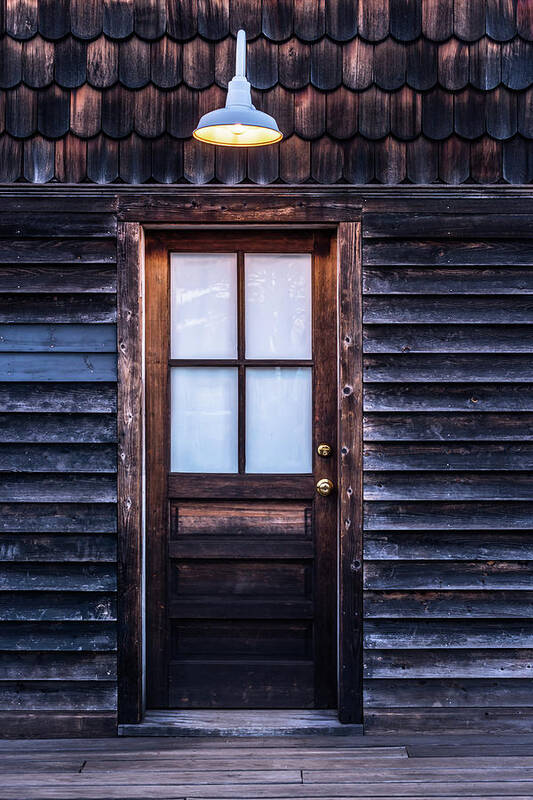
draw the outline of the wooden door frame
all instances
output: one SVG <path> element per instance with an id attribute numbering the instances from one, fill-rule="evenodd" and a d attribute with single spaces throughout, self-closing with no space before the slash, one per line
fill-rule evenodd
<path id="1" fill-rule="evenodd" d="M 338 355 L 338 503 L 339 517 L 338 550 L 339 565 L 338 600 L 338 713 L 340 721 L 346 723 L 362 723 L 362 539 L 363 517 L 362 462 L 362 316 L 361 205 L 352 197 L 326 192 L 247 189 L 195 189 L 150 197 L 149 204 L 125 198 L 118 208 L 117 251 L 118 434 L 118 644 L 118 683 L 119 723 L 139 723 L 143 714 L 143 603 L 144 493 L 144 228 L 195 230 L 208 227 L 305 227 L 321 225 L 331 230 L 337 241 Z"/>

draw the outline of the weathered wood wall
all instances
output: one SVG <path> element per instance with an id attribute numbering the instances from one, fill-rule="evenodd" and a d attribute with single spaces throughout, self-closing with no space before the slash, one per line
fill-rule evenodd
<path id="1" fill-rule="evenodd" d="M 530 730 L 533 719 L 531 668 L 533 653 L 533 479 L 533 230 L 530 217 L 501 213 L 524 210 L 510 202 L 498 205 L 482 203 L 450 213 L 453 205 L 418 215 L 376 203 L 363 219 L 365 395 L 364 443 L 365 491 L 364 701 L 367 730 Z"/>
<path id="2" fill-rule="evenodd" d="M 0 727 L 3 735 L 73 735 L 113 733 L 116 729 L 116 350 L 116 219 L 111 213 L 91 213 L 95 201 L 79 200 L 52 211 L 50 201 L 30 200 L 21 204 L 3 197 L 0 224 L 0 514 Z"/>
<path id="3" fill-rule="evenodd" d="M 530 667 L 533 651 L 532 595 L 533 349 L 533 206 L 531 198 L 513 196 L 400 197 L 400 191 L 359 193 L 365 208 L 363 218 L 365 389 L 365 719 L 368 730 L 524 730 L 533 724 Z M 112 734 L 116 729 L 116 352 L 116 201 L 113 192 L 88 195 L 80 190 L 61 200 L 13 188 L 12 199 L 3 191 L 0 225 L 0 471 L 0 729 L 3 735 Z M 141 215 L 161 201 L 161 221 L 176 209 L 173 196 L 163 201 L 154 192 L 131 199 L 122 216 Z M 203 201 L 218 220 L 215 198 Z M 174 212 L 186 218 L 186 206 Z"/>

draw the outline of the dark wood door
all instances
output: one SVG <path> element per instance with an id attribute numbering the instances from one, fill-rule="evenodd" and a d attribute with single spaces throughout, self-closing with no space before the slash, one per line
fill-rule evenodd
<path id="1" fill-rule="evenodd" d="M 336 396 L 337 376 L 335 240 L 324 232 L 306 233 L 212 231 L 194 234 L 151 234 L 146 245 L 147 488 L 147 701 L 150 708 L 308 708 L 336 706 L 336 573 L 337 519 Z M 335 486 L 329 497 L 318 494 L 315 483 L 326 477 Z M 320 455 L 322 443 L 331 446 L 331 456 Z"/>

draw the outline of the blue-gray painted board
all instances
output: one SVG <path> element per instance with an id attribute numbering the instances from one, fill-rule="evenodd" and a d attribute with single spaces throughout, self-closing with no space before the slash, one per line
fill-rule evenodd
<path id="1" fill-rule="evenodd" d="M 116 352 L 116 326 L 112 324 L 70 324 L 0 324 L 0 352 L 74 352 L 109 353 Z"/>
<path id="2" fill-rule="evenodd" d="M 116 358 L 115 354 L 99 353 L 0 353 L 0 381 L 115 381 L 117 376 Z"/>

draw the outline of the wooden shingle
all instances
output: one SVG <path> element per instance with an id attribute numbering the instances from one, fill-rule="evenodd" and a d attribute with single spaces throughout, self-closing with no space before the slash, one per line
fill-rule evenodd
<path id="1" fill-rule="evenodd" d="M 474 3 L 469 0 L 454 0 L 453 11 L 453 29 L 455 36 L 467 42 L 475 41 L 484 35 L 485 30 L 486 5 L 485 0 L 478 0 Z"/>
<path id="2" fill-rule="evenodd" d="M 83 180 L 119 180 L 118 142 L 126 137 L 124 174 L 158 182 L 180 181 L 251 182 L 318 182 L 328 153 L 333 159 L 327 181 L 390 181 L 402 174 L 401 180 L 416 183 L 417 177 L 455 183 L 490 175 L 500 165 L 499 180 L 509 181 L 509 175 L 529 175 L 530 141 L 533 137 L 531 94 L 533 87 L 533 12 L 530 0 L 307 0 L 181 0 L 178 4 L 160 0 L 42 0 L 8 0 L 4 3 L 6 34 L 0 42 L 0 88 L 5 89 L 5 133 L 0 122 L 0 135 L 22 140 L 18 179 L 60 180 L 83 173 Z M 248 34 L 247 69 L 257 107 L 271 113 L 290 142 L 236 159 L 229 151 L 214 153 L 189 140 L 201 114 L 225 104 L 225 91 L 235 69 L 235 33 L 242 26 Z M 84 153 L 65 138 L 72 135 L 85 139 L 96 138 L 87 149 L 85 170 L 65 162 Z M 311 166 L 311 143 L 326 135 L 327 141 L 312 148 L 320 163 Z M 173 167 L 161 141 L 167 143 L 179 166 Z M 426 164 L 416 167 L 416 154 L 429 156 Z M 299 154 L 301 165 L 290 164 L 289 153 Z M 490 156 L 488 166 L 482 170 L 480 159 L 484 152 Z M 470 148 L 481 139 L 472 163 Z M 519 161 L 515 170 L 510 164 L 513 152 Z M 504 143 L 504 149 L 490 146 L 491 141 Z M 4 151 L 16 149 L 7 138 Z M 132 163 L 137 155 L 142 160 L 138 169 Z M 476 165 L 476 178 L 469 172 L 471 163 Z M 27 141 L 41 135 L 35 146 Z"/>
<path id="3" fill-rule="evenodd" d="M 31 38 L 36 34 L 38 27 L 38 5 L 30 0 L 8 0 L 5 4 L 5 30 L 8 35 L 16 39 L 22 40 Z"/>
<path id="4" fill-rule="evenodd" d="M 73 36 L 69 36 L 56 43 L 54 48 L 55 76 L 55 80 L 61 87 L 71 89 L 82 85 L 86 79 L 87 47 L 85 42 Z"/>
<path id="5" fill-rule="evenodd" d="M 101 34 L 103 26 L 103 0 L 92 0 L 88 3 L 87 0 L 70 0 L 70 29 L 74 37 L 81 39 L 92 39 Z"/>
<path id="6" fill-rule="evenodd" d="M 326 4 L 326 32 L 332 39 L 343 42 L 348 41 L 356 35 L 358 26 L 358 3 L 351 0 L 329 0 Z"/>
<path id="7" fill-rule="evenodd" d="M 133 31 L 134 21 L 134 4 L 133 0 L 103 0 L 103 20 L 102 18 L 103 31 L 106 35 L 114 39 L 120 39 L 128 37 Z M 183 3 L 178 4 L 171 4 L 180 7 Z"/>
<path id="8" fill-rule="evenodd" d="M 421 0 L 390 0 L 390 32 L 393 37 L 400 41 L 412 41 L 419 37 L 421 31 L 422 15 L 421 9 L 422 5 Z"/>

